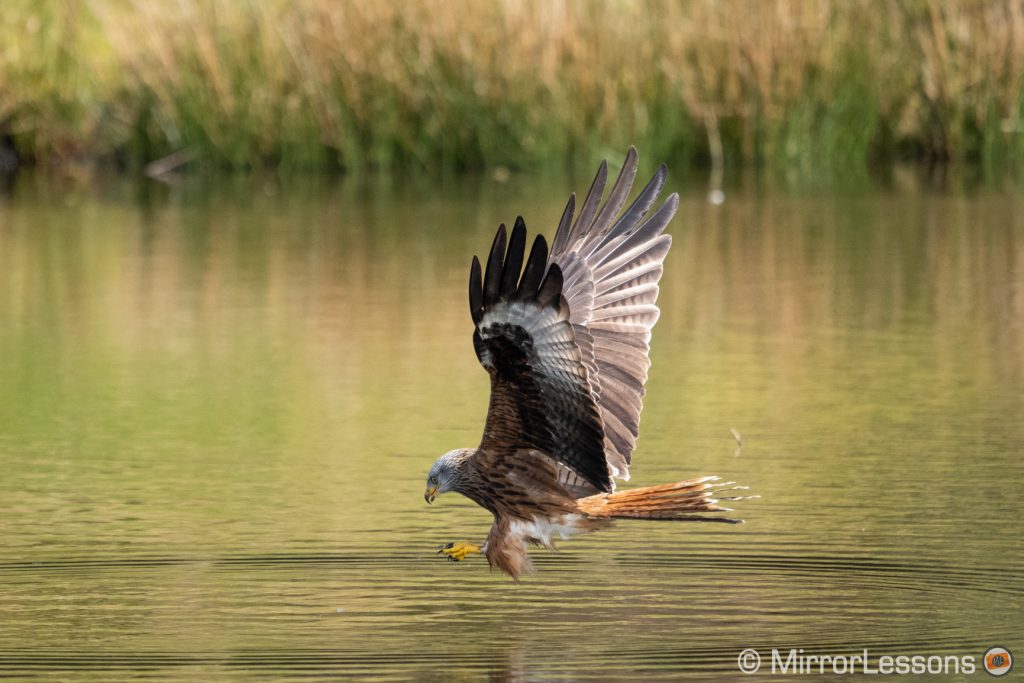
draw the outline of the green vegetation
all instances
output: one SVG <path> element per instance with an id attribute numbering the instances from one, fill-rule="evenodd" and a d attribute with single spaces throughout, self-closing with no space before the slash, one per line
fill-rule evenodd
<path id="1" fill-rule="evenodd" d="M 26 158 L 45 163 L 112 162 L 133 168 L 179 151 L 210 166 L 320 168 L 543 166 L 619 153 L 627 143 L 641 144 L 646 156 L 707 163 L 720 152 L 727 162 L 765 164 L 808 171 L 863 168 L 876 158 L 967 159 L 998 163 L 1024 158 L 1022 103 L 1024 76 L 1024 8 L 1020 0 L 896 1 L 855 0 L 686 2 L 680 0 L 524 2 L 325 0 L 181 0 L 163 3 L 144 0 L 6 0 L 0 7 L 0 136 Z"/>

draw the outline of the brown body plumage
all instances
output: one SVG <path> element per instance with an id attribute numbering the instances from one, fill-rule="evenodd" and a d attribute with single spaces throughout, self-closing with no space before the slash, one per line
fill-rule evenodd
<path id="1" fill-rule="evenodd" d="M 722 511 L 713 495 L 742 487 L 716 483 L 715 477 L 615 492 L 614 477 L 626 479 L 637 436 L 647 373 L 650 332 L 659 315 L 655 300 L 670 237 L 662 233 L 679 205 L 675 193 L 647 217 L 664 183 L 666 171 L 663 165 L 633 203 L 621 213 L 636 172 L 637 154 L 632 147 L 605 204 L 601 203 L 608 167 L 603 163 L 574 224 L 575 198 L 571 197 L 559 225 L 550 253 L 543 236 L 536 237 L 524 266 L 526 229 L 520 216 L 509 236 L 503 224 L 495 238 L 484 270 L 474 256 L 470 276 L 469 295 L 475 352 L 491 379 L 491 400 L 481 446 L 449 452 L 435 463 L 428 477 L 426 500 L 448 491 L 458 491 L 492 512 L 495 520 L 482 551 L 491 565 L 516 578 L 529 568 L 527 545 L 552 546 L 555 539 L 600 528 L 617 519 L 656 519 L 735 522 L 740 521 L 707 514 Z"/>

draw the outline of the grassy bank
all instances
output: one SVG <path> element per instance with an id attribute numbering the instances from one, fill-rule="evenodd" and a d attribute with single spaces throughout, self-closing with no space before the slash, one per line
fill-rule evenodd
<path id="1" fill-rule="evenodd" d="M 974 159 L 989 162 L 1024 159 L 1021 91 L 1024 84 L 1024 2 L 1018 0 L 939 2 L 882 0 L 685 2 L 661 0 L 490 2 L 422 0 L 386 4 L 375 0 L 180 0 L 171 3 L 140 0 L 6 0 L 0 7 L 0 135 L 26 159 L 47 163 L 104 161 L 135 167 L 182 150 L 200 164 L 237 168 L 270 165 L 309 168 L 542 166 L 612 154 L 634 141 L 649 156 L 706 163 L 720 153 L 727 163 L 757 163 L 804 169 L 862 167 L 877 157 Z"/>

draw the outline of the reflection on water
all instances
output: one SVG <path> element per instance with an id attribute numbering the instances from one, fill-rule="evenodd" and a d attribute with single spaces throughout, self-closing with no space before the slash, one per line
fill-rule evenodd
<path id="1" fill-rule="evenodd" d="M 0 668 L 15 675 L 59 671 L 64 678 L 120 678 L 136 672 L 196 679 L 235 671 L 303 678 L 342 674 L 428 679 L 450 674 L 506 680 L 587 676 L 605 679 L 736 674 L 736 656 L 743 647 L 800 647 L 820 654 L 976 654 L 993 644 L 1021 650 L 1024 552 L 1019 543 L 1024 419 L 1024 199 L 1002 191 L 933 192 L 885 187 L 844 194 L 802 194 L 733 187 L 722 207 L 708 205 L 701 188 L 685 191 L 664 279 L 648 397 L 632 484 L 644 485 L 713 472 L 749 484 L 764 498 L 743 504 L 747 525 L 733 529 L 636 522 L 569 543 L 559 552 L 534 552 L 538 574 L 515 586 L 477 560 L 451 565 L 433 555 L 439 542 L 482 539 L 490 520 L 470 502 L 445 498 L 431 508 L 422 504 L 423 473 L 441 451 L 478 442 L 486 405 L 487 381 L 471 351 L 464 287 L 469 257 L 487 247 L 495 225 L 523 212 L 531 229 L 552 229 L 572 182 L 518 179 L 504 185 L 460 180 L 434 183 L 191 182 L 174 189 L 103 182 L 87 190 L 24 175 L 0 202 Z"/>

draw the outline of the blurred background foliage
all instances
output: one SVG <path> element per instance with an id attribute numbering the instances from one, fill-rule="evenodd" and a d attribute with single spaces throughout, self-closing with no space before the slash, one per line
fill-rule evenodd
<path id="1" fill-rule="evenodd" d="M 547 167 L 619 154 L 627 143 L 639 144 L 646 155 L 695 165 L 754 164 L 807 171 L 863 169 L 872 163 L 902 159 L 979 161 L 991 165 L 1024 159 L 1021 85 L 1024 78 L 1024 0 L 769 0 L 533 1 L 409 0 L 405 2 L 291 0 L 5 0 L 0 7 L 0 145 L 23 162 L 139 167 L 173 153 L 210 167 L 336 169 Z"/>

